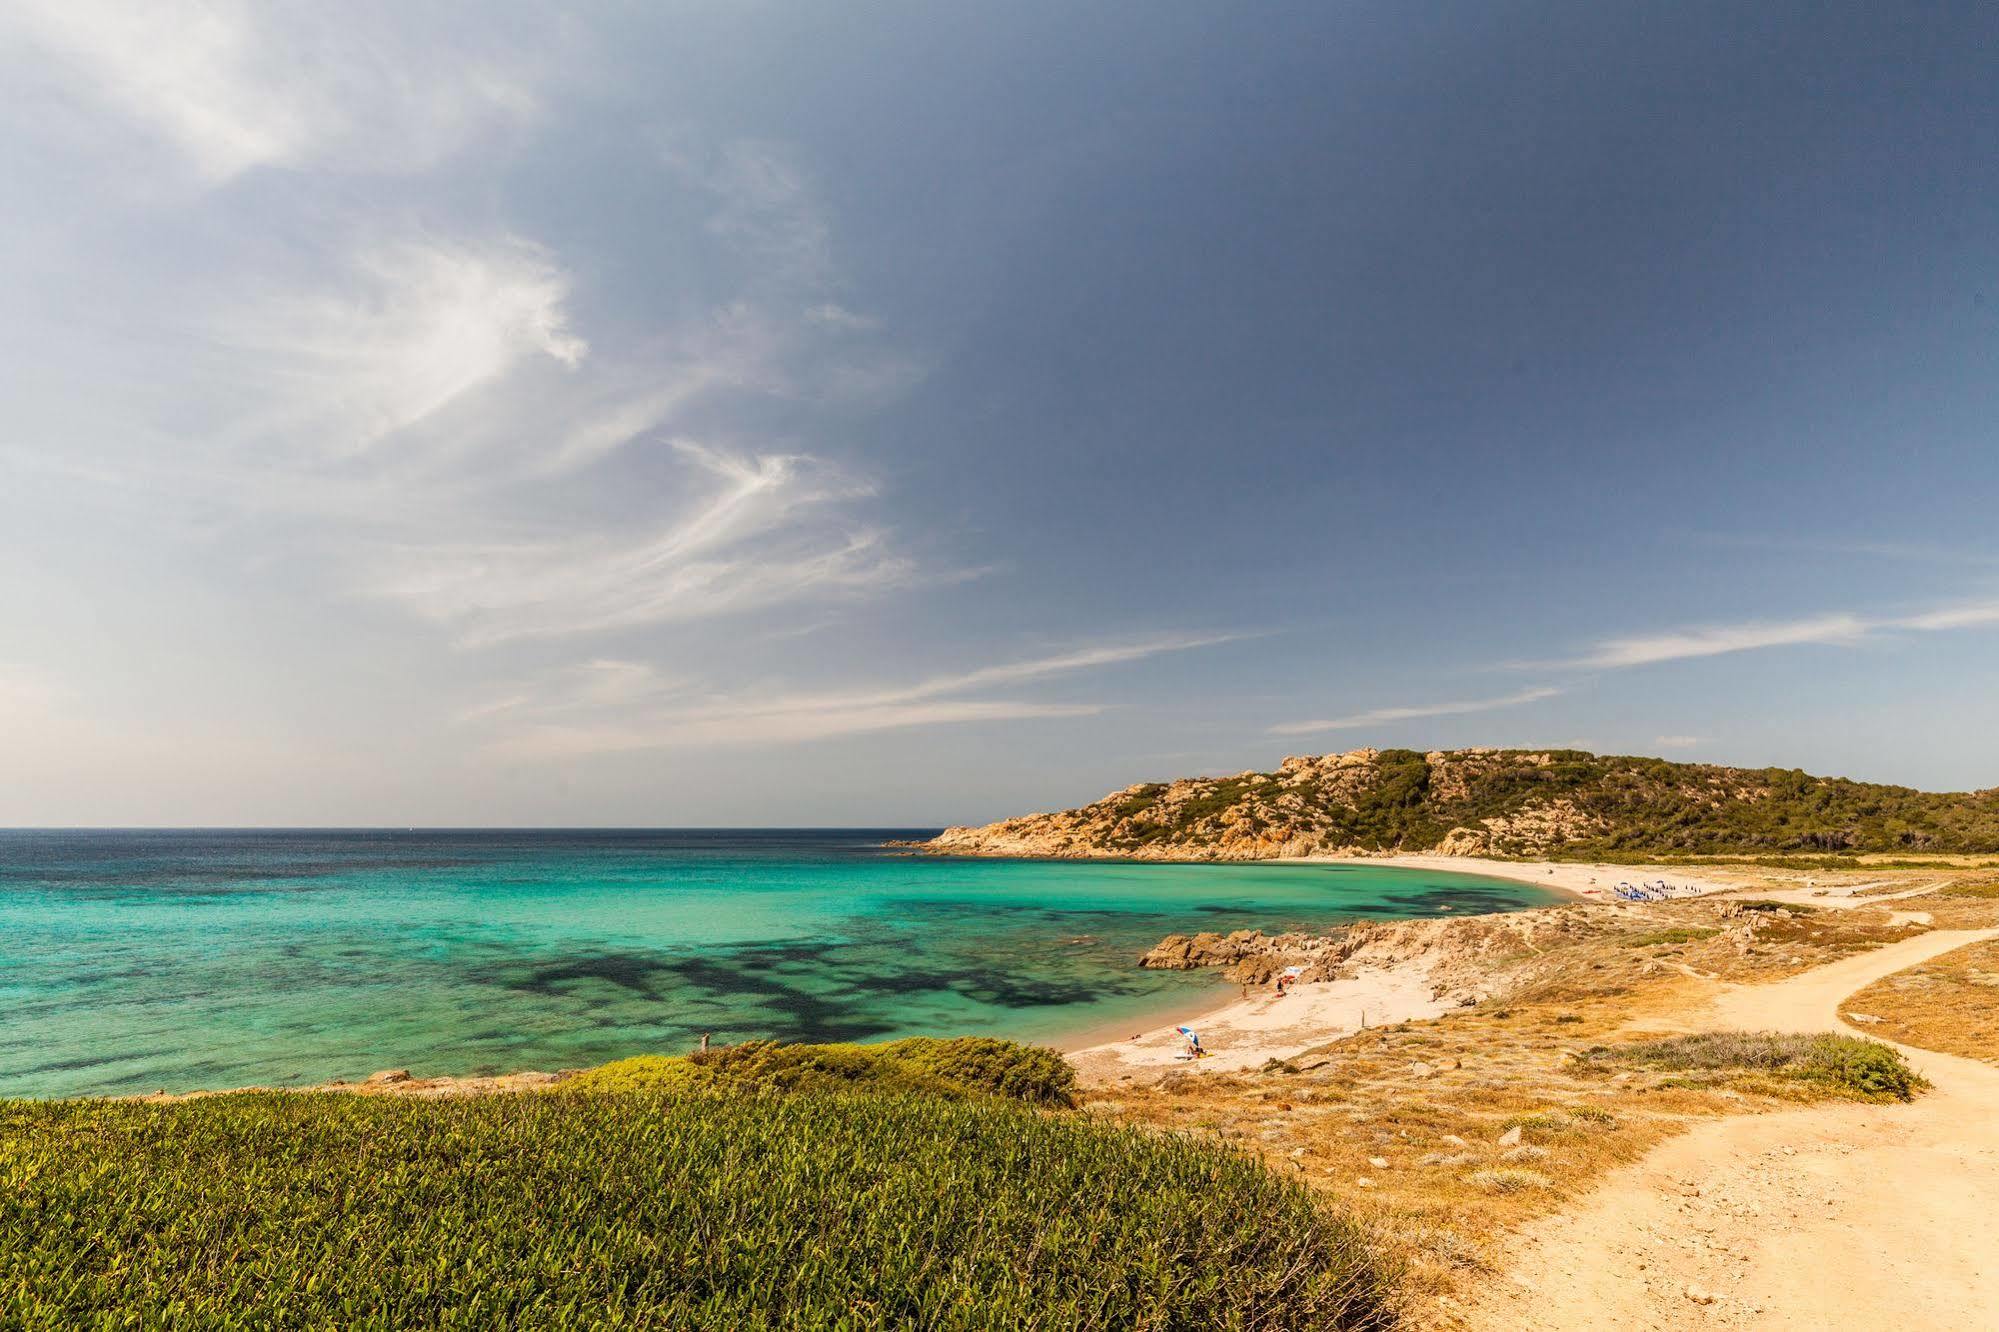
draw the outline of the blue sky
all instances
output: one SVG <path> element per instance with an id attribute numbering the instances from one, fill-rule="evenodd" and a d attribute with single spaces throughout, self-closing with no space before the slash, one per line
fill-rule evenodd
<path id="1" fill-rule="evenodd" d="M 0 340 L 0 823 L 936 824 L 1071 804 L 1138 780 L 1273 765 L 1286 754 L 1378 746 L 1557 745 L 1819 771 L 1954 790 L 1999 783 L 1999 152 L 1999 14 L 1990 5 L 860 5 L 324 6 L 17 0 L 0 10 L 0 278 L 9 294 Z"/>

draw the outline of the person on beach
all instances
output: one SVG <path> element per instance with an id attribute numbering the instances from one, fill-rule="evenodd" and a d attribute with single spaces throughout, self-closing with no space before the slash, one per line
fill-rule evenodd
<path id="1" fill-rule="evenodd" d="M 1186 1038 L 1187 1051 L 1186 1058 L 1198 1061 L 1206 1052 L 1203 1048 L 1197 1033 L 1193 1030 L 1185 1026 L 1180 1026 L 1176 1029 Z"/>

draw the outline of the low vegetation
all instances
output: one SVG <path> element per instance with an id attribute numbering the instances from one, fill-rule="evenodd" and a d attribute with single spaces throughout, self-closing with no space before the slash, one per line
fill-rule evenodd
<path id="1" fill-rule="evenodd" d="M 1585 1053 L 1591 1061 L 1635 1064 L 1674 1072 L 1710 1075 L 1760 1074 L 1812 1084 L 1838 1094 L 1866 1100 L 1909 1100 L 1926 1084 L 1898 1051 L 1880 1042 L 1829 1033 L 1811 1034 L 1723 1031 L 1617 1046 L 1598 1046 Z"/>
<path id="2" fill-rule="evenodd" d="M 247 1093 L 171 1103 L 0 1103 L 0 1326 L 26 1328 L 195 1326 L 219 1328 L 371 1327 L 976 1328 L 1387 1328 L 1389 1283 L 1354 1224 L 1241 1153 L 983 1097 L 551 1091 L 434 1101 L 330 1094 Z"/>
<path id="3" fill-rule="evenodd" d="M 564 1086 L 587 1091 L 669 1091 L 798 1092 L 861 1091 L 931 1095 L 940 1097 L 997 1096 L 1045 1107 L 1072 1106 L 1077 1081 L 1074 1068 L 1052 1049 L 987 1038 L 914 1038 L 883 1044 L 780 1044 L 768 1041 L 752 1042 L 685 1056 L 639 1056 L 603 1065 L 569 1080 Z"/>

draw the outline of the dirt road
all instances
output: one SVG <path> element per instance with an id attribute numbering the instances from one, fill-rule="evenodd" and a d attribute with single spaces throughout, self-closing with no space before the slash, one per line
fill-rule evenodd
<path id="1" fill-rule="evenodd" d="M 1510 1271 L 1469 1325 L 1490 1332 L 1521 1330 L 1746 1328 L 1819 1332 L 1832 1328 L 1996 1329 L 1999 1320 L 1999 1069 L 1948 1055 L 1899 1046 L 1935 1088 L 1912 1105 L 1828 1107 L 1723 1120 L 1701 1126 L 1610 1177 L 1571 1214 L 1539 1221 L 1519 1238 Z M 1880 978 L 1999 933 L 1999 929 L 1928 933 L 1770 985 L 1726 988 L 1701 1026 L 1723 1029 L 1806 1031 L 1847 1030 L 1836 1010 L 1846 996 Z"/>

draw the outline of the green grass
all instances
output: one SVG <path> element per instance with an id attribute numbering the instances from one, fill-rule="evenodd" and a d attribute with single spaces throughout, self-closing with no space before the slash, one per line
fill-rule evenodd
<path id="1" fill-rule="evenodd" d="M 687 1056 L 637 1056 L 588 1070 L 567 1084 L 571 1089 L 591 1091 L 665 1091 L 714 1090 L 795 1092 L 864 1091 L 958 1097 L 987 1094 L 1047 1107 L 1068 1107 L 1074 1104 L 1076 1079 L 1073 1067 L 1055 1050 L 995 1039 L 969 1038 L 914 1038 L 876 1045 L 747 1043 Z"/>
<path id="2" fill-rule="evenodd" d="M 1990 900 L 1999 898 L 1999 882 L 1989 884 L 1955 884 L 1940 890 L 1938 895 L 1946 897 Z"/>
<path id="3" fill-rule="evenodd" d="M 1321 1208 L 1302 1188 L 1235 1152 L 989 1099 L 833 1094 L 580 1094 L 557 1091 L 435 1101 L 328 1094 L 249 1093 L 176 1103 L 0 1102 L 0 1327 L 439 1328 L 627 1327 L 729 1329 L 1389 1328 L 1389 1285 L 1353 1223 Z"/>
<path id="4" fill-rule="evenodd" d="M 1761 1073 L 1815 1084 L 1835 1093 L 1867 1099 L 1909 1100 L 1927 1084 L 1895 1049 L 1879 1042 L 1841 1035 L 1727 1031 L 1713 1032 L 1619 1046 L 1599 1046 L 1586 1053 L 1590 1059 L 1633 1063 L 1677 1072 L 1700 1073 Z"/>

